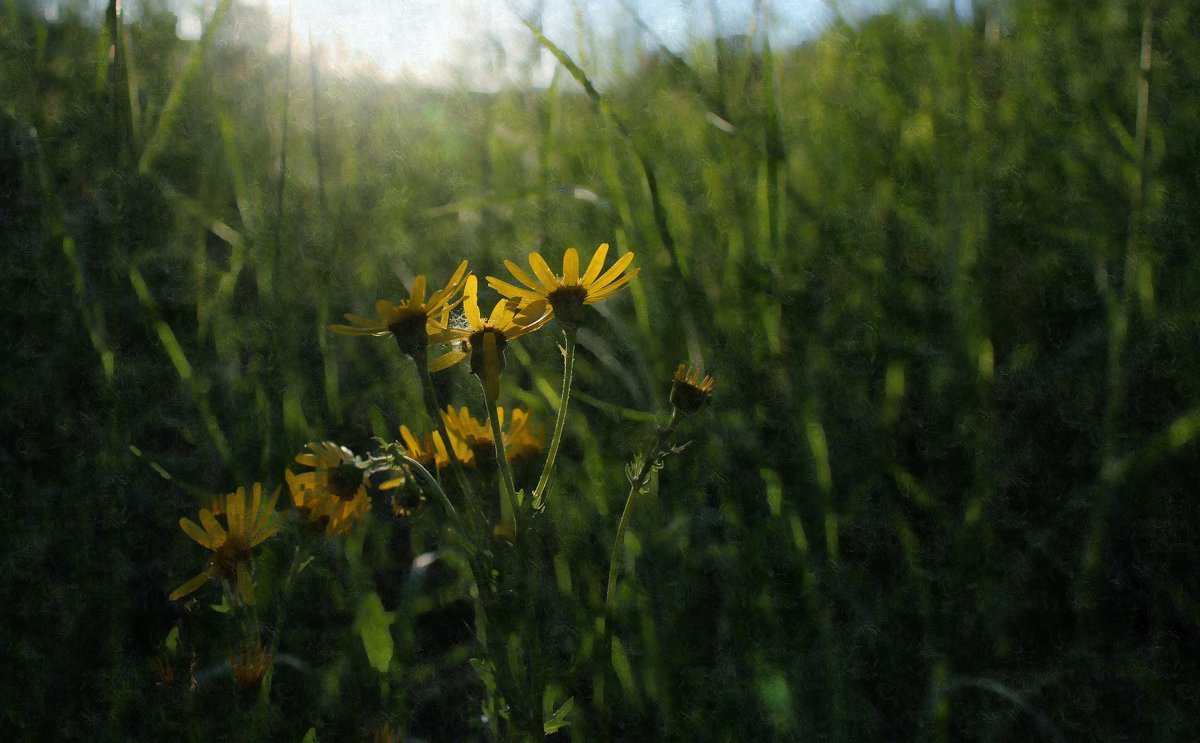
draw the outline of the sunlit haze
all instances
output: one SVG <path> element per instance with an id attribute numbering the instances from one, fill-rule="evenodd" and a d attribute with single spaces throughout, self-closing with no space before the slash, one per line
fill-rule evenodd
<path id="1" fill-rule="evenodd" d="M 281 34 L 290 12 L 293 19 L 293 43 L 305 47 L 311 32 L 312 45 L 322 48 L 330 65 L 348 71 L 366 71 L 427 85 L 493 88 L 508 82 L 548 83 L 554 68 L 550 54 L 536 47 L 521 18 L 538 20 L 550 39 L 574 55 L 581 52 L 592 68 L 603 70 L 625 60 L 612 58 L 613 49 L 626 56 L 638 48 L 655 48 L 659 43 L 680 52 L 696 40 L 768 30 L 774 44 L 798 43 L 825 28 L 835 17 L 826 0 L 796 0 L 756 3 L 751 0 L 665 1 L 637 0 L 597 0 L 593 2 L 518 0 L 419 0 L 348 2 L 321 0 L 264 0 Z M 179 4 L 181 34 L 197 34 L 211 10 L 211 3 L 193 5 Z M 854 7 L 866 12 L 883 3 L 857 2 Z"/>

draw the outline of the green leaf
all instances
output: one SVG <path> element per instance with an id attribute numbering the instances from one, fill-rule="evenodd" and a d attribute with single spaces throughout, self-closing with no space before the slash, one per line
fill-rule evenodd
<path id="1" fill-rule="evenodd" d="M 177 648 L 179 636 L 179 627 L 175 626 L 170 631 L 164 640 L 163 644 L 169 653 L 174 654 Z"/>
<path id="2" fill-rule="evenodd" d="M 314 726 L 308 730 L 301 743 L 317 743 L 316 730 Z"/>
<path id="3" fill-rule="evenodd" d="M 390 630 L 390 626 L 394 620 L 394 612 L 385 612 L 380 598 L 376 592 L 367 595 L 359 606 L 355 622 L 355 628 L 362 640 L 371 666 L 381 673 L 385 673 L 388 669 L 394 650 L 394 645 Z"/>
<path id="4" fill-rule="evenodd" d="M 563 704 L 548 717 L 544 721 L 544 731 L 547 735 L 571 724 L 565 718 L 573 708 L 574 700 L 573 696 L 567 699 Z"/>

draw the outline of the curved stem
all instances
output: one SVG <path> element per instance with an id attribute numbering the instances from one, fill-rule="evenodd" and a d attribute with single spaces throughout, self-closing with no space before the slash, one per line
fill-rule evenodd
<path id="1" fill-rule="evenodd" d="M 606 592 L 603 627 L 602 662 L 604 666 L 603 680 L 596 692 L 596 702 L 599 707 L 604 708 L 604 694 L 612 669 L 612 648 L 613 626 L 616 602 L 616 587 L 620 562 L 623 553 L 624 539 L 635 499 L 648 480 L 654 464 L 663 453 L 666 442 L 681 418 L 676 409 L 667 425 L 659 429 L 658 434 L 647 455 L 639 472 L 633 480 L 618 526 L 611 553 Z"/>
<path id="2" fill-rule="evenodd" d="M 418 474 L 425 483 L 435 494 L 462 540 L 466 544 L 474 551 L 475 546 L 470 540 L 470 535 L 467 531 L 456 509 L 436 479 L 418 462 L 407 455 L 402 453 L 398 455 L 401 460 Z"/>
<path id="3" fill-rule="evenodd" d="M 564 373 L 562 389 L 555 426 L 546 461 L 538 483 L 533 493 L 533 508 L 538 509 L 543 508 L 545 495 L 554 466 L 566 418 L 572 382 L 577 329 L 573 328 L 565 328 L 564 367 Z"/>
<path id="4" fill-rule="evenodd" d="M 511 532 L 511 536 L 515 539 L 517 531 L 517 504 L 513 480 L 504 445 L 496 400 L 488 395 L 485 388 L 485 398 L 488 404 L 489 421 L 496 451 L 497 466 L 501 476 L 502 493 L 501 508 L 501 523 Z"/>
<path id="5" fill-rule="evenodd" d="M 440 412 L 440 407 L 424 353 L 420 358 L 413 358 L 419 369 L 427 412 L 434 422 L 445 446 L 452 467 L 473 518 L 482 527 L 487 522 L 473 488 L 458 457 Z M 444 498 L 446 494 L 439 489 Z"/>

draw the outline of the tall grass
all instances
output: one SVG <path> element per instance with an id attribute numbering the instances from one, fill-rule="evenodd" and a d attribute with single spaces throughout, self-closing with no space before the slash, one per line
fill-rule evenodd
<path id="1" fill-rule="evenodd" d="M 548 90 L 432 91 L 331 75 L 294 44 L 286 56 L 264 53 L 265 20 L 251 7 L 221 2 L 198 42 L 178 42 L 166 12 L 149 6 L 135 25 L 111 12 L 100 26 L 68 13 L 52 24 L 8 0 L 0 33 L 0 213 L 6 307 L 0 441 L 4 655 L 14 661 L 2 682 L 1 729 L 18 739 L 233 737 L 237 731 L 220 670 L 220 624 L 204 604 L 187 610 L 165 600 L 196 559 L 173 524 L 206 496 L 279 474 L 308 440 L 331 438 L 358 447 L 423 413 L 420 387 L 392 348 L 329 335 L 328 323 L 468 258 L 481 276 L 535 248 L 556 259 L 567 246 L 637 251 L 643 271 L 626 297 L 602 309 L 604 331 L 581 332 L 555 495 L 554 612 L 545 618 L 545 644 L 565 659 L 556 699 L 577 698 L 565 736 L 594 741 L 605 716 L 621 739 L 1180 739 L 1198 716 L 1194 658 L 1200 637 L 1195 495 L 1200 422 L 1198 152 L 1196 3 L 1105 2 L 1086 7 L 1038 0 L 978 5 L 972 17 L 904 12 L 836 26 L 798 49 L 771 44 L 769 23 L 749 39 L 703 40 L 679 54 L 645 49 L 631 70 L 594 70 L 530 27 L 563 67 Z M 332 596 L 301 582 L 276 682 L 276 732 L 297 741 L 314 725 L 323 741 L 360 737 L 389 715 L 418 738 L 475 735 L 481 689 L 466 661 L 477 653 L 461 610 L 461 578 L 424 586 L 397 578 L 432 535 L 427 522 L 401 528 L 381 519 L 344 549 L 353 557 Z M 614 622 L 614 678 L 599 709 L 591 695 L 608 668 L 600 650 L 609 552 L 628 486 L 622 470 L 648 440 L 679 361 L 703 363 L 719 380 L 685 455 L 670 459 L 630 518 Z M 554 338 L 532 336 L 510 356 L 511 397 L 550 422 L 559 398 Z M 151 659 L 182 612 L 200 653 L 196 695 L 177 698 L 155 684 Z M 396 649 L 387 675 L 372 670 L 351 627 L 363 595 L 382 595 Z M 464 373 L 442 383 L 449 398 L 473 389 Z"/>

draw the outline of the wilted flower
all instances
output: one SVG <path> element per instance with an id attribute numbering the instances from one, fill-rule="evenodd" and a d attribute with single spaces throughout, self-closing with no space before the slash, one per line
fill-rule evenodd
<path id="1" fill-rule="evenodd" d="M 232 673 L 237 686 L 244 690 L 253 690 L 259 687 L 271 666 L 275 658 L 257 641 L 253 643 L 242 643 L 229 653 L 229 657 Z"/>

